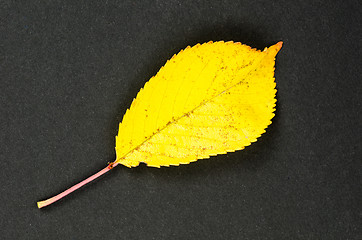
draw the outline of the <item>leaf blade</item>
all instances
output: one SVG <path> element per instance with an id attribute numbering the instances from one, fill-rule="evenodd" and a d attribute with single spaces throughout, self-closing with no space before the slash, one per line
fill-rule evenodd
<path id="1" fill-rule="evenodd" d="M 281 42 L 261 52 L 239 43 L 227 42 L 210 42 L 204 44 L 186 48 L 178 54 L 173 56 L 145 86 L 139 93 L 124 117 L 120 125 L 119 134 L 116 138 L 117 162 L 129 167 L 136 166 L 141 162 L 145 162 L 149 166 L 155 167 L 184 164 L 214 155 L 242 149 L 256 140 L 265 130 L 274 115 L 275 97 L 274 66 L 275 56 L 281 47 Z M 210 122 L 211 113 L 219 117 Z M 201 128 L 196 126 L 197 121 L 201 124 Z M 208 121 L 210 126 L 204 124 Z"/>

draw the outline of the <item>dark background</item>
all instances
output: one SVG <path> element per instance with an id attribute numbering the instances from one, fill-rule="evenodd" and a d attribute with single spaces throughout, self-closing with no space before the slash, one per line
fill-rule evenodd
<path id="1" fill-rule="evenodd" d="M 0 150 L 0 239 L 362 239 L 362 203 L 361 48 L 362 10 L 361 1 L 269 1 L 265 0 L 221 1 L 28 1 L 1 1 L 0 112 L 1 127 Z M 36 202 L 58 193 L 103 168 L 115 158 L 114 139 L 123 115 L 142 86 L 175 53 L 186 46 L 210 40 L 235 40 L 263 50 L 281 40 L 285 43 L 277 58 L 275 73 L 278 91 L 277 111 L 273 123 L 259 140 L 244 150 L 178 167 L 155 169 L 144 165 L 131 169 L 120 166 L 98 180 L 57 203 L 42 210 L 37 209 Z"/>

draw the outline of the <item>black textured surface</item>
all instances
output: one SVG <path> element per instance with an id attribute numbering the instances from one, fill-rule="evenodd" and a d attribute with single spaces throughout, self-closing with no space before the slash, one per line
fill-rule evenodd
<path id="1" fill-rule="evenodd" d="M 4 0 L 0 4 L 0 137 L 0 233 L 1 239 L 362 239 L 362 198 L 361 53 L 361 1 L 329 1 L 180 1 L 24 1 L 16 3 Z M 175 53 L 186 46 L 210 40 L 234 40 L 262 49 L 283 39 L 285 45 L 277 57 L 276 76 L 278 92 L 277 114 L 266 134 L 256 143 L 244 150 L 179 167 L 155 169 L 142 166 L 132 169 L 118 167 L 104 177 L 74 193 L 60 202 L 41 210 L 36 208 L 36 202 L 58 193 L 97 171 L 114 159 L 114 137 L 117 133 L 118 123 L 141 87 Z"/>

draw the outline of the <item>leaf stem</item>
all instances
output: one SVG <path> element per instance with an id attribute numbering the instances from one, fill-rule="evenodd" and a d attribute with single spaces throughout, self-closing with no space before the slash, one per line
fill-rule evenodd
<path id="1" fill-rule="evenodd" d="M 105 168 L 95 174 L 91 176 L 79 183 L 61 193 L 57 195 L 46 200 L 41 201 L 37 202 L 38 209 L 49 205 L 57 201 L 76 190 L 88 183 L 92 181 L 97 178 L 106 173 L 114 167 L 118 165 L 118 163 L 113 163 L 115 162 L 111 163 Z"/>

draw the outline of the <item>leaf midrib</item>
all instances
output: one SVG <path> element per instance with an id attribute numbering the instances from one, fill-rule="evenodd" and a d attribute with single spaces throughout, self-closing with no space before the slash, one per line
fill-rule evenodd
<path id="1" fill-rule="evenodd" d="M 167 128 L 186 116 L 191 114 L 192 112 L 208 103 L 212 100 L 228 91 L 244 81 L 251 73 L 252 72 L 257 68 L 267 55 L 267 53 L 265 56 L 261 58 L 259 62 L 255 64 L 254 63 L 255 67 L 250 70 L 243 79 L 219 93 L 215 95 L 209 99 L 205 101 L 203 101 L 197 106 L 191 110 L 185 113 L 179 117 L 167 123 L 166 125 L 155 132 L 147 138 L 141 143 L 136 146 L 126 153 L 121 157 L 116 159 L 117 163 L 118 159 L 122 159 L 124 158 L 131 153 L 136 150 L 151 139 L 154 136 L 161 132 L 165 129 Z"/>

